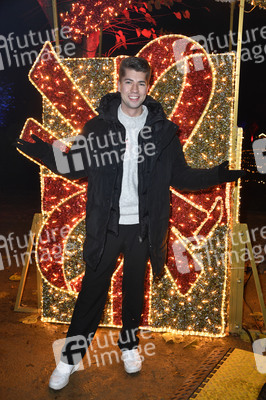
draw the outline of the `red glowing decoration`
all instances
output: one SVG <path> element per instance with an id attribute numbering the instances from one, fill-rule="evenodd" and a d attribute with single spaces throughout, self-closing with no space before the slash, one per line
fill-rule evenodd
<path id="1" fill-rule="evenodd" d="M 90 1 L 86 0 L 80 0 L 79 2 L 72 4 L 71 12 L 62 13 L 61 16 L 62 24 L 69 27 L 72 34 L 73 39 L 76 41 L 80 41 L 83 35 L 88 35 L 92 33 L 96 30 L 100 30 L 100 27 L 107 24 L 128 6 L 131 2 L 131 0 L 99 0 L 95 2 Z"/>

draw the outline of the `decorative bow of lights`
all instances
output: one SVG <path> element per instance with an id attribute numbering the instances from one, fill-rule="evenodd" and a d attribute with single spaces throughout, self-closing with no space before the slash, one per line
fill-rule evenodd
<path id="1" fill-rule="evenodd" d="M 172 212 L 168 248 L 169 257 L 162 278 L 154 285 L 149 267 L 145 287 L 145 302 L 141 324 L 155 330 L 172 330 L 183 333 L 220 336 L 225 332 L 226 287 L 228 270 L 228 230 L 231 226 L 231 198 L 233 184 L 224 185 L 192 194 L 178 192 L 171 187 Z M 149 94 L 161 103 L 168 117 L 180 127 L 180 137 L 187 161 L 192 167 L 205 168 L 214 166 L 230 156 L 232 113 L 234 55 L 230 54 L 209 56 L 197 42 L 180 35 L 168 35 L 152 41 L 137 54 L 147 59 L 153 67 L 153 83 Z M 37 250 L 37 262 L 43 281 L 43 295 L 42 318 L 46 321 L 69 322 L 84 272 L 82 257 L 82 247 L 85 231 L 86 182 L 82 180 L 70 181 L 54 174 L 41 165 L 43 226 L 38 237 Z M 106 93 L 117 90 L 117 76 L 119 64 L 123 57 L 88 59 L 68 59 L 59 61 L 50 43 L 46 42 L 28 77 L 43 97 L 43 125 L 32 119 L 26 121 L 21 137 L 30 142 L 32 133 L 50 143 L 58 139 L 62 140 L 62 148 L 69 145 L 63 139 L 77 135 L 87 120 L 95 116 L 99 99 Z M 108 326 L 121 326 L 121 292 L 123 259 L 119 259 L 113 276 L 102 324 Z"/>

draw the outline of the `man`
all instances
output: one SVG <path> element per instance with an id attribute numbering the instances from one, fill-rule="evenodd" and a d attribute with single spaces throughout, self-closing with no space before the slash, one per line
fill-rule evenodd
<path id="1" fill-rule="evenodd" d="M 67 336 L 67 343 L 79 335 L 85 337 L 89 346 L 98 326 L 106 301 L 110 280 L 115 268 L 118 256 L 122 253 L 124 257 L 122 293 L 122 318 L 123 326 L 120 332 L 118 343 L 122 353 L 125 369 L 128 373 L 135 373 L 141 369 L 141 360 L 137 348 L 139 339 L 136 333 L 139 327 L 143 304 L 144 282 L 147 262 L 150 257 L 154 275 L 161 274 L 166 259 L 167 239 L 170 205 L 168 187 L 172 186 L 179 190 L 199 190 L 228 181 L 234 181 L 243 175 L 243 171 L 228 171 L 226 162 L 211 169 L 192 169 L 187 164 L 177 134 L 178 127 L 167 119 L 160 104 L 148 95 L 151 68 L 144 58 L 128 57 L 121 62 L 117 93 L 110 93 L 102 98 L 98 109 L 99 115 L 88 121 L 69 152 L 63 156 L 68 162 L 67 171 L 62 171 L 62 157 L 55 148 L 34 136 L 36 142 L 32 144 L 18 139 L 18 147 L 24 152 L 43 161 L 51 170 L 70 178 L 88 177 L 88 191 L 86 221 L 86 237 L 84 245 L 84 259 L 86 263 L 86 270 Z M 50 378 L 50 388 L 60 389 L 68 383 L 70 374 L 78 369 L 78 363 L 73 362 L 70 345 L 64 345 L 60 362 Z M 84 356 L 86 348 L 80 351 L 80 358 Z M 80 157 L 77 165 L 77 153 Z"/>

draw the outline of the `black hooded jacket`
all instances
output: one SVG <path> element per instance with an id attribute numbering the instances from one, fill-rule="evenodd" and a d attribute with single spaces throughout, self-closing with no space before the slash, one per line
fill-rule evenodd
<path id="1" fill-rule="evenodd" d="M 154 274 L 158 275 L 162 272 L 167 253 L 167 242 L 170 207 L 170 185 L 178 190 L 188 190 L 193 191 L 219 184 L 218 166 L 210 169 L 193 169 L 187 165 L 177 133 L 178 127 L 167 119 L 160 104 L 148 95 L 144 103 L 148 109 L 148 114 L 143 135 L 139 134 L 138 184 L 139 204 L 139 241 L 143 240 L 147 236 L 149 241 L 150 251 L 150 260 Z M 118 119 L 117 111 L 121 101 L 120 92 L 108 94 L 101 99 L 100 105 L 97 110 L 99 115 L 88 121 L 85 125 L 82 132 L 66 156 L 70 165 L 69 172 L 60 174 L 72 179 L 88 177 L 88 187 L 86 213 L 86 237 L 84 245 L 84 259 L 90 268 L 96 269 L 102 255 L 104 248 L 107 231 L 111 231 L 117 236 L 119 228 L 119 199 L 121 191 L 123 168 L 123 154 L 125 150 L 125 129 Z M 53 171 L 58 173 L 58 167 L 51 152 L 49 157 L 43 158 L 47 166 Z M 78 151 L 82 156 L 84 168 L 77 169 L 74 156 Z M 80 141 L 80 146 L 76 145 Z"/>

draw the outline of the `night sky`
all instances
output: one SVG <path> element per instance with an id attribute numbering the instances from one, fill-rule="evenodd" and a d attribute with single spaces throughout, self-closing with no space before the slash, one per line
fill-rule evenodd
<path id="1" fill-rule="evenodd" d="M 28 46 L 27 50 L 39 52 L 43 42 L 51 32 L 51 27 L 37 0 L 0 0 L 0 15 L 1 19 L 0 32 L 0 133 L 1 140 L 0 155 L 0 192 L 4 193 L 20 191 L 39 191 L 39 168 L 28 160 L 21 156 L 12 145 L 20 133 L 27 118 L 32 117 L 41 122 L 42 107 L 40 95 L 29 81 L 27 76 L 31 66 L 30 61 L 21 59 L 21 52 L 26 50 L 18 50 L 10 61 L 3 46 L 4 40 L 11 36 L 19 38 L 21 47 L 25 44 L 24 35 L 28 38 Z M 251 148 L 250 136 L 266 131 L 266 102 L 265 98 L 266 84 L 265 68 L 266 62 L 266 11 L 257 7 L 254 11 L 245 14 L 243 42 L 245 49 L 245 59 L 242 63 L 238 125 L 243 127 L 245 133 L 244 148 Z M 164 34 L 171 33 L 177 33 L 189 36 L 202 35 L 206 37 L 212 33 L 214 38 L 212 51 L 223 52 L 228 51 L 227 42 L 229 26 L 230 10 L 229 3 L 216 2 L 212 0 L 188 0 L 183 4 L 177 3 L 174 7 L 175 12 L 189 10 L 190 14 L 190 19 L 183 18 L 179 20 L 165 7 L 153 14 L 157 22 L 156 31 L 161 30 Z M 120 54 L 133 55 L 145 44 L 139 42 L 135 35 L 134 45 L 130 45 L 127 49 L 121 48 L 115 51 L 111 56 L 116 56 Z M 115 45 L 115 38 L 109 33 L 103 33 L 103 56 Z M 75 45 L 75 55 L 80 56 L 83 47 Z M 237 32 L 237 22 L 238 12 L 236 9 L 234 32 Z M 150 24 L 141 23 L 141 27 L 149 29 Z M 249 4 L 245 4 L 247 12 L 252 8 Z M 62 39 L 62 45 L 70 42 Z"/>

